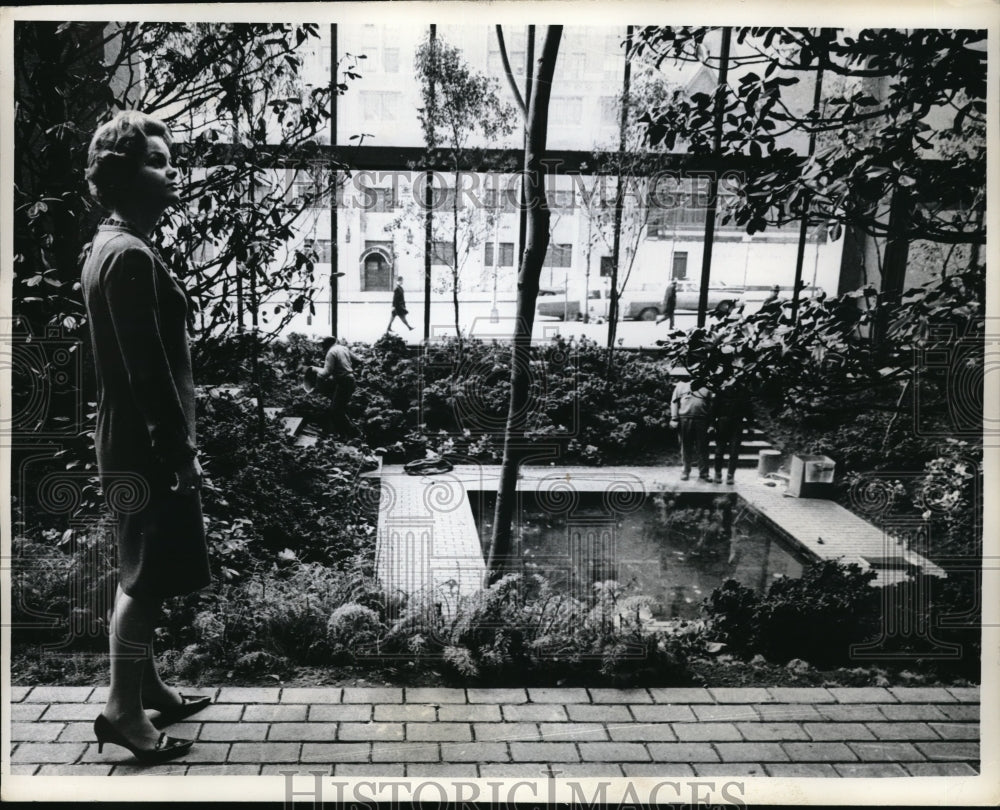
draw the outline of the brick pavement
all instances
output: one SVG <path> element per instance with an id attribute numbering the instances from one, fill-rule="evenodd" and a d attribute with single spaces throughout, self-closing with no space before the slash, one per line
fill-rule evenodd
<path id="1" fill-rule="evenodd" d="M 170 727 L 170 734 L 199 740 L 186 759 L 143 769 L 125 750 L 111 744 L 99 755 L 90 727 L 106 696 L 104 687 L 14 687 L 11 691 L 11 772 L 30 775 L 225 774 L 270 774 L 283 769 L 326 770 L 331 775 L 510 777 L 540 778 L 551 770 L 565 776 L 648 776 L 681 775 L 872 777 L 941 775 L 970 776 L 979 772 L 979 688 L 685 688 L 615 689 L 275 688 L 220 688 L 197 690 L 214 697 L 215 703 L 190 721 Z"/>

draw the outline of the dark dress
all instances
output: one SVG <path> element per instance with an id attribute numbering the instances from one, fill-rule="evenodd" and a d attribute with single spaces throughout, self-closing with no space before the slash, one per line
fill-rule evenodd
<path id="1" fill-rule="evenodd" d="M 120 226 L 101 224 L 82 270 L 82 289 L 88 316 L 97 374 L 98 408 L 95 441 L 98 464 L 106 497 L 117 520 L 120 585 L 129 596 L 155 599 L 197 591 L 211 582 L 199 493 L 172 492 L 175 471 L 195 454 L 195 398 L 186 328 L 187 301 L 183 290 L 144 239 Z"/>

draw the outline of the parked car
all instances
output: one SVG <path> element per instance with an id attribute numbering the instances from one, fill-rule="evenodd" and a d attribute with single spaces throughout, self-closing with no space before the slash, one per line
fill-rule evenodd
<path id="1" fill-rule="evenodd" d="M 662 313 L 662 305 L 665 288 L 658 290 L 645 289 L 631 293 L 627 290 L 623 297 L 622 309 L 624 318 L 643 320 L 654 320 Z M 708 291 L 707 307 L 709 311 L 720 309 L 727 311 L 736 306 L 743 296 L 745 289 L 718 283 L 709 286 Z M 697 311 L 700 294 L 700 284 L 694 280 L 682 279 L 677 282 L 676 302 L 675 307 L 677 311 Z"/>
<path id="2" fill-rule="evenodd" d="M 642 289 L 635 291 L 626 290 L 619 301 L 620 319 L 654 321 L 661 313 L 664 290 Z M 536 310 L 539 315 L 569 320 L 580 319 L 582 315 L 581 293 L 565 293 L 538 302 Z M 740 288 L 719 284 L 709 287 L 708 302 L 709 311 L 720 308 L 731 309 L 741 300 L 744 290 Z M 606 320 L 610 310 L 610 288 L 598 287 L 588 291 L 588 313 L 592 320 Z M 681 279 L 678 283 L 676 309 L 697 311 L 700 288 L 695 282 Z"/>
<path id="3" fill-rule="evenodd" d="M 536 311 L 539 315 L 556 318 L 562 320 L 581 320 L 583 311 L 582 304 L 582 291 L 573 291 L 567 294 L 561 290 L 556 295 L 537 302 Z M 610 307 L 610 290 L 603 286 L 590 289 L 587 293 L 588 310 L 590 319 L 596 321 L 606 320 Z"/>

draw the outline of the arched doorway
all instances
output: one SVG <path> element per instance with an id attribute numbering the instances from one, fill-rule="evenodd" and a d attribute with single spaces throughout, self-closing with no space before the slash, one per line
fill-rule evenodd
<path id="1" fill-rule="evenodd" d="M 391 291 L 393 287 L 392 281 L 393 263 L 393 257 L 390 251 L 381 245 L 366 249 L 361 256 L 361 291 Z"/>

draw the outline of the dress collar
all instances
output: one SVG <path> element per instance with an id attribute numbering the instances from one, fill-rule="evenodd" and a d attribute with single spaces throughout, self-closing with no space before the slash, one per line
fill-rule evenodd
<path id="1" fill-rule="evenodd" d="M 165 266 L 165 263 L 157 248 L 150 239 L 133 225 L 128 222 L 115 217 L 106 217 L 98 226 L 100 230 L 128 233 L 132 235 L 144 243 Z"/>

